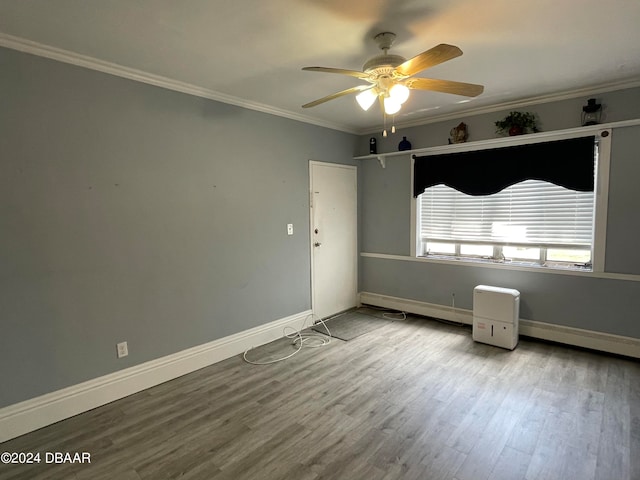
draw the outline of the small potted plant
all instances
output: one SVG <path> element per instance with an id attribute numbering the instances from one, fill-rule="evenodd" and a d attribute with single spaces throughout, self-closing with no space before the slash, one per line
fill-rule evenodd
<path id="1" fill-rule="evenodd" d="M 512 111 L 503 119 L 495 122 L 496 129 L 496 133 L 501 134 L 506 132 L 511 136 L 518 135 L 531 132 L 535 133 L 539 131 L 537 127 L 536 119 L 534 114 L 529 112 L 524 112 Z"/>

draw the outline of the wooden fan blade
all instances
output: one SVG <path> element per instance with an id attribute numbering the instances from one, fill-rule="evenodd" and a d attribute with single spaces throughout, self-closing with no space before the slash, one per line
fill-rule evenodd
<path id="1" fill-rule="evenodd" d="M 462 55 L 463 52 L 456 46 L 445 44 L 440 44 L 406 61 L 397 67 L 396 67 L 395 71 L 400 74 L 406 76 L 411 76 L 425 69 L 442 63 Z"/>
<path id="2" fill-rule="evenodd" d="M 373 88 L 373 85 L 359 85 L 327 96 L 306 104 L 301 107 L 304 108 L 308 108 L 313 107 L 331 100 L 339 97 L 347 95 L 353 93 L 359 92 Z"/>
<path id="3" fill-rule="evenodd" d="M 363 72 L 343 69 L 323 67 L 303 67 L 302 70 L 309 71 L 315 71 L 319 72 L 340 74 L 352 76 L 357 78 L 368 79 L 369 75 Z"/>
<path id="4" fill-rule="evenodd" d="M 480 95 L 485 88 L 481 85 L 453 81 L 423 78 L 412 78 L 405 82 L 406 86 L 411 89 L 415 89 L 435 91 L 444 93 L 455 94 L 470 97 L 474 97 Z"/>

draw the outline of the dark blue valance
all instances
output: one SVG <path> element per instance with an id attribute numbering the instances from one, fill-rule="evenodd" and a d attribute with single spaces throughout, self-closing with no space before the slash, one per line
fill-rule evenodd
<path id="1" fill-rule="evenodd" d="M 588 136 L 563 140 L 446 154 L 419 157 L 414 155 L 414 198 L 423 193 L 426 188 L 439 184 L 443 184 L 469 195 L 491 195 L 519 182 L 530 179 L 546 181 L 577 191 L 594 191 L 595 136 Z"/>

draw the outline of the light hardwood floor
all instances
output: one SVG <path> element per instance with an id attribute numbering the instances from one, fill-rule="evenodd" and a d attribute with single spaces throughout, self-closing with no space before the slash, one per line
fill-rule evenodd
<path id="1" fill-rule="evenodd" d="M 191 479 L 255 480 L 284 479 L 322 479 L 573 480 L 640 480 L 640 363 L 633 360 L 522 339 L 514 352 L 472 342 L 470 329 L 409 316 L 348 342 L 334 339 L 328 347 L 304 350 L 288 361 L 268 366 L 249 365 L 239 356 L 0 445 L 0 451 L 91 452 L 91 465 L 0 465 L 0 479 L 140 480 Z M 253 358 L 291 351 L 287 341 L 280 340 L 251 353 Z"/>

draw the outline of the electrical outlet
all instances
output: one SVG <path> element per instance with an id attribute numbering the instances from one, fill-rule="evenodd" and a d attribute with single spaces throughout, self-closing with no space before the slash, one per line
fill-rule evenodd
<path id="1" fill-rule="evenodd" d="M 128 346 L 126 341 L 117 344 L 117 357 L 120 358 L 124 357 L 128 355 Z"/>
<path id="2" fill-rule="evenodd" d="M 293 224 L 287 224 L 287 234 L 289 235 L 293 235 Z"/>

